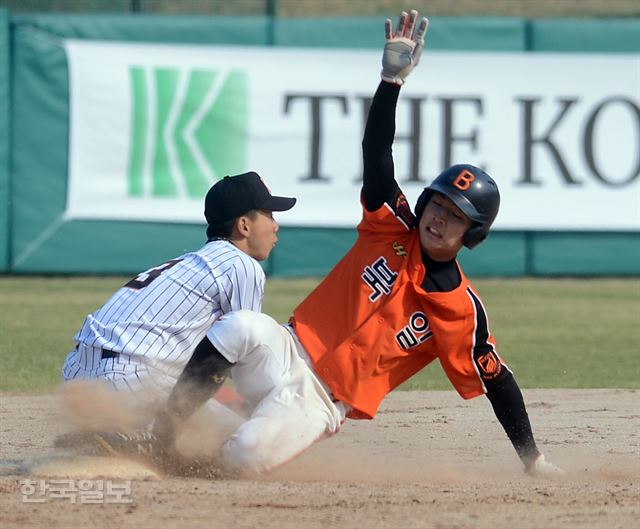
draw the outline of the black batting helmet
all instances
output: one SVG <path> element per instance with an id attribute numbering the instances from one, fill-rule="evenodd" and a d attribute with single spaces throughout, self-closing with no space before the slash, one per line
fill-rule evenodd
<path id="1" fill-rule="evenodd" d="M 487 237 L 490 228 L 498 213 L 500 198 L 497 184 L 486 172 L 472 165 L 466 164 L 452 165 L 440 174 L 429 186 L 424 188 L 416 204 L 415 215 L 419 221 L 430 197 L 435 192 L 440 193 L 448 198 L 469 218 L 473 221 L 473 225 L 468 229 L 463 238 L 463 244 L 469 248 L 473 248 Z"/>

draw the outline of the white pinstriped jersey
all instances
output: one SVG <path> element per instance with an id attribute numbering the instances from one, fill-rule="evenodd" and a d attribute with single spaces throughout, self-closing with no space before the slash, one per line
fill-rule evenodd
<path id="1" fill-rule="evenodd" d="M 196 346 L 219 317 L 229 311 L 244 309 L 260 312 L 264 292 L 265 274 L 257 261 L 225 240 L 211 241 L 198 251 L 188 253 L 138 275 L 121 288 L 97 311 L 87 316 L 82 327 L 74 338 L 77 344 L 76 350 L 69 353 L 63 367 L 63 380 L 82 378 L 104 378 L 113 380 L 120 376 L 140 377 L 141 372 L 161 374 L 171 377 L 179 376 Z"/>

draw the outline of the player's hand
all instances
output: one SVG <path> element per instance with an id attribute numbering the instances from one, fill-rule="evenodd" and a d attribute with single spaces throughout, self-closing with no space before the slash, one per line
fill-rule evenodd
<path id="1" fill-rule="evenodd" d="M 409 15 L 404 11 L 400 14 L 397 26 L 394 33 L 392 19 L 387 19 L 385 23 L 386 43 L 383 51 L 381 76 L 384 81 L 396 84 L 402 85 L 406 78 L 418 63 L 424 44 L 424 39 L 429 23 L 428 18 L 422 17 L 416 28 L 418 12 L 413 9 Z"/>
<path id="2" fill-rule="evenodd" d="M 527 474 L 536 477 L 543 477 L 552 478 L 564 476 L 566 472 L 552 463 L 546 460 L 545 455 L 541 454 L 535 459 L 528 464 L 527 463 L 525 470 Z"/>

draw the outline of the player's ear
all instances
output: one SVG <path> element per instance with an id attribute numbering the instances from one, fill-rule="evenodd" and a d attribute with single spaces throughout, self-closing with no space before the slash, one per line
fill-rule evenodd
<path id="1" fill-rule="evenodd" d="M 242 215 L 236 219 L 234 227 L 238 234 L 243 237 L 247 237 L 249 233 L 250 229 L 249 223 L 249 219 L 246 215 Z"/>

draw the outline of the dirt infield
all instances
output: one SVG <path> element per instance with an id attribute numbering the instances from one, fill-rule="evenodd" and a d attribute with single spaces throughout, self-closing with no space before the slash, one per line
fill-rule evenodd
<path id="1" fill-rule="evenodd" d="M 0 396 L 1 445 L 0 458 L 0 519 L 6 528 L 58 527 L 188 528 L 275 528 L 282 529 L 345 528 L 444 529 L 467 528 L 552 528 L 626 529 L 636 526 L 640 513 L 640 390 L 524 390 L 538 442 L 549 458 L 567 470 L 567 476 L 553 480 L 534 479 L 524 475 L 511 447 L 484 397 L 465 402 L 452 392 L 396 392 L 388 397 L 375 421 L 348 421 L 339 434 L 314 446 L 299 458 L 264 478 L 212 480 L 169 477 L 124 480 L 112 477 L 113 484 L 131 487 L 121 502 L 103 500 L 94 504 L 85 504 L 80 495 L 58 499 L 45 494 L 41 503 L 24 503 L 24 480 L 52 482 L 55 478 L 20 474 L 18 468 L 29 468 L 29 463 L 51 457 L 53 439 L 64 430 L 55 396 Z"/>

